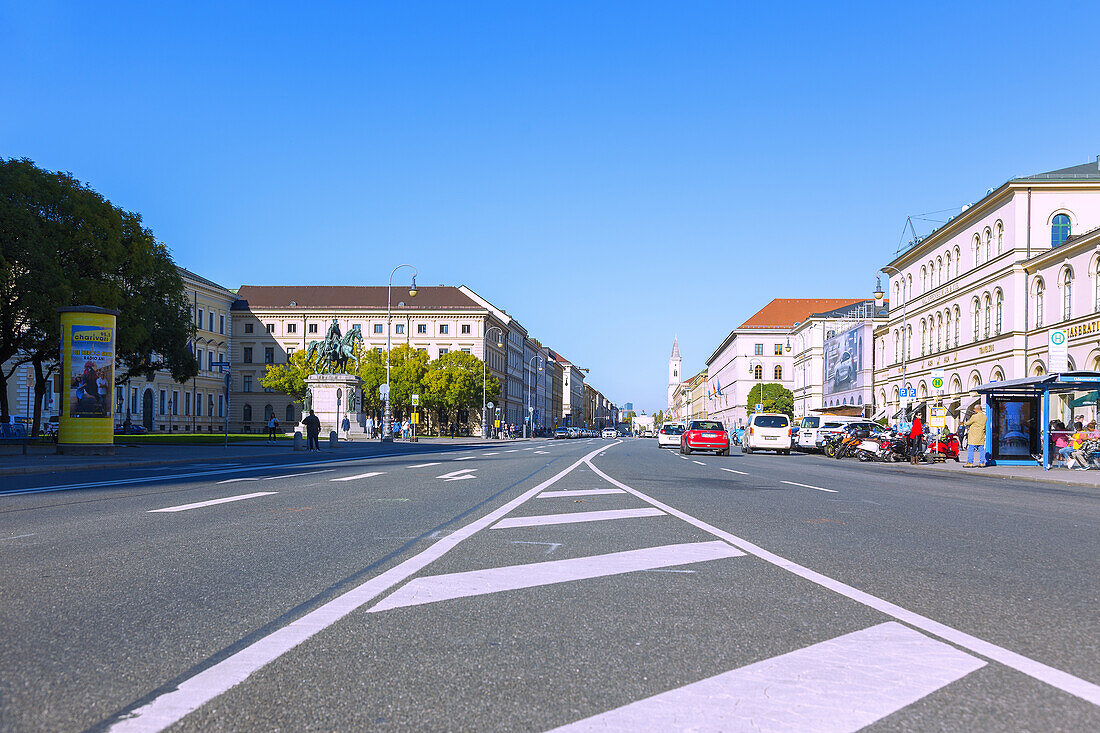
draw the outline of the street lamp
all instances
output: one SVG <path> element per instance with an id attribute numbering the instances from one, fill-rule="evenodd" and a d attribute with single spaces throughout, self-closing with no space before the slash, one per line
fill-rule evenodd
<path id="1" fill-rule="evenodd" d="M 486 382 L 487 380 L 486 369 L 488 349 L 484 347 L 483 352 L 483 390 L 482 433 L 482 439 L 488 437 L 487 424 Z M 485 333 L 485 339 L 494 329 L 500 333 L 500 337 L 497 343 L 497 348 L 503 348 L 503 340 L 504 336 L 503 331 L 499 326 L 491 326 Z"/>
<path id="2" fill-rule="evenodd" d="M 414 266 L 407 264 L 401 264 L 394 268 L 389 278 L 387 289 L 387 321 L 386 330 L 387 334 L 386 363 L 386 383 L 385 406 L 381 442 L 389 442 L 393 440 L 391 426 L 392 418 L 390 392 L 390 365 L 392 306 L 392 279 L 397 270 L 403 267 L 408 267 L 413 270 L 412 282 L 408 291 L 411 298 L 415 297 L 418 291 L 415 278 L 418 273 Z"/>
<path id="3" fill-rule="evenodd" d="M 533 428 L 533 409 L 531 405 L 531 385 L 528 385 L 527 416 L 527 421 L 525 422 L 524 437 L 529 437 L 528 430 L 529 425 Z M 538 371 L 542 371 L 544 362 L 540 356 L 536 355 L 529 360 L 529 368 L 532 373 L 532 385 L 537 378 L 534 374 L 533 363 L 536 359 L 540 362 Z"/>
<path id="4" fill-rule="evenodd" d="M 901 347 L 901 390 L 906 390 L 906 362 L 908 343 L 907 344 L 906 321 L 907 304 L 908 298 L 903 298 L 902 322 L 900 343 Z M 874 293 L 876 308 L 882 305 L 886 294 L 881 287 L 881 279 L 876 275 L 876 289 Z M 898 275 L 902 275 L 901 271 L 891 266 L 885 266 L 881 268 L 882 273 L 891 270 Z M 904 403 L 904 398 L 899 397 L 899 402 Z"/>

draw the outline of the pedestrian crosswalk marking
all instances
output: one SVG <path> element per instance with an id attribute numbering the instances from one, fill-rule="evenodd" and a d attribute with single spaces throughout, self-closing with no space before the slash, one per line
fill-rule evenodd
<path id="1" fill-rule="evenodd" d="M 984 661 L 896 622 L 886 622 L 671 690 L 555 729 L 559 733 L 617 730 L 671 730 L 676 729 L 772 732 L 805 730 L 841 733 L 860 730 L 986 665 Z"/>
<path id="2" fill-rule="evenodd" d="M 544 491 L 535 498 L 558 498 L 599 495 L 616 494 L 626 493 L 622 489 L 614 488 L 606 489 L 591 489 L 569 490 Z"/>
<path id="3" fill-rule="evenodd" d="M 661 516 L 665 516 L 664 512 L 651 506 L 646 508 L 576 512 L 548 515 L 541 515 L 505 518 L 494 525 L 492 529 L 501 529 L 542 525 L 575 523 Z"/>
<path id="4" fill-rule="evenodd" d="M 368 610 L 374 612 L 453 599 L 601 577 L 639 571 L 742 556 L 743 552 L 720 540 L 653 547 L 594 556 L 501 567 L 418 578 L 409 582 Z"/>

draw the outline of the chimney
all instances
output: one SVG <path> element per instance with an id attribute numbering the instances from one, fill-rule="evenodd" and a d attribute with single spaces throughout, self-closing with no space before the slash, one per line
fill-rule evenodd
<path id="1" fill-rule="evenodd" d="M 1100 155 L 1097 155 L 1097 165 L 1099 171 L 1100 169 Z"/>

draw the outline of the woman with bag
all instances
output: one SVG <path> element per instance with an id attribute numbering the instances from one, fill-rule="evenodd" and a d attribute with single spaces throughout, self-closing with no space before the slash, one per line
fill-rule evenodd
<path id="1" fill-rule="evenodd" d="M 912 425 L 909 432 L 909 438 L 910 462 L 913 466 L 918 464 L 921 456 L 924 430 L 922 422 L 919 413 L 913 415 Z"/>

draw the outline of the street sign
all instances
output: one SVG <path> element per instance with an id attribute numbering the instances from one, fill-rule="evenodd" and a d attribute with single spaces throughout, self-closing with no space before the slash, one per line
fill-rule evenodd
<path id="1" fill-rule="evenodd" d="M 209 366 L 212 367 L 230 367 L 232 362 L 226 361 L 217 361 L 215 362 L 211 362 Z"/>
<path id="2" fill-rule="evenodd" d="M 498 419 L 497 418 L 494 422 L 494 427 L 499 428 L 501 427 L 501 421 Z"/>
<path id="3" fill-rule="evenodd" d="M 941 391 L 943 390 L 944 382 L 944 370 L 933 370 L 931 383 L 934 390 Z"/>
<path id="4" fill-rule="evenodd" d="M 946 427 L 946 419 L 947 411 L 946 407 L 930 407 L 929 423 L 929 427 L 942 429 Z"/>
<path id="5" fill-rule="evenodd" d="M 528 406 L 528 408 L 527 408 L 529 413 L 533 413 L 535 408 L 532 406 Z"/>
<path id="6" fill-rule="evenodd" d="M 419 425 L 419 413 L 414 411 L 411 415 L 411 424 L 415 425 Z"/>
<path id="7" fill-rule="evenodd" d="M 755 406 L 755 411 L 762 411 L 763 409 L 763 404 L 758 402 Z"/>
<path id="8" fill-rule="evenodd" d="M 1066 329 L 1051 329 L 1048 335 L 1048 373 L 1060 373 L 1069 371 L 1068 364 L 1068 335 Z"/>
<path id="9" fill-rule="evenodd" d="M 905 387 L 900 390 L 900 394 L 901 398 L 907 398 L 914 399 L 917 397 L 917 393 L 915 387 Z"/>
<path id="10" fill-rule="evenodd" d="M 419 394 L 412 394 L 411 397 L 411 403 L 414 407 L 419 405 Z"/>

